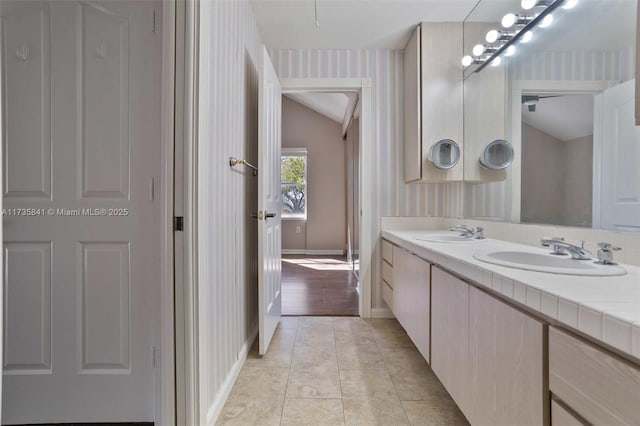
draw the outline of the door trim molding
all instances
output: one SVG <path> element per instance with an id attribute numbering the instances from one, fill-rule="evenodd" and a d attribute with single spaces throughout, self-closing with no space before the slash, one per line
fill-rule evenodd
<path id="1" fill-rule="evenodd" d="M 161 74 L 160 136 L 161 140 L 161 185 L 160 198 L 161 220 L 160 241 L 161 259 L 158 331 L 159 358 L 155 370 L 155 418 L 158 425 L 175 425 L 175 385 L 174 292 L 174 247 L 173 224 L 174 182 L 174 115 L 176 107 L 174 93 L 175 83 L 176 25 L 176 3 L 172 1 L 157 1 L 157 7 L 162 7 Z"/>
<path id="2" fill-rule="evenodd" d="M 360 280 L 359 315 L 364 318 L 370 318 L 372 314 L 372 269 L 377 262 L 373 261 L 375 248 L 379 230 L 377 225 L 373 219 L 377 204 L 377 193 L 373 187 L 373 151 L 374 147 L 372 139 L 372 87 L 371 80 L 367 78 L 282 78 L 280 80 L 283 94 L 299 91 L 358 91 L 360 95 L 361 110 L 360 115 L 360 199 L 361 214 L 360 219 Z"/>
<path id="3" fill-rule="evenodd" d="M 199 2 L 191 1 L 177 1 L 176 6 L 176 47 L 175 135 L 176 197 L 173 215 L 184 216 L 184 230 L 174 233 L 176 241 L 175 248 L 176 269 L 175 274 L 175 354 L 176 358 L 175 391 L 175 425 L 197 425 L 202 417 L 201 408 L 201 398 L 204 394 L 200 387 L 199 372 L 200 330 L 198 326 L 202 321 L 198 295 L 198 264 L 197 260 L 198 234 L 197 222 L 198 130 L 199 56 Z"/>
<path id="4" fill-rule="evenodd" d="M 539 93 L 580 94 L 597 94 L 617 84 L 617 81 L 600 80 L 565 81 L 551 80 L 516 80 L 512 83 L 511 92 L 511 141 L 516 153 L 513 163 L 507 170 L 506 192 L 507 198 L 506 203 L 508 210 L 506 219 L 517 223 L 521 222 L 521 173 L 522 163 L 521 159 L 522 149 L 522 129 L 521 98 L 523 94 L 534 92 Z M 597 163 L 596 149 L 600 144 L 595 138 L 599 135 L 594 134 L 594 165 L 594 191 L 600 186 L 600 167 Z M 599 214 L 593 218 L 599 220 Z M 600 119 L 594 118 L 594 123 Z M 595 197 L 592 204 L 595 205 Z M 595 196 L 600 196 L 594 192 Z"/>

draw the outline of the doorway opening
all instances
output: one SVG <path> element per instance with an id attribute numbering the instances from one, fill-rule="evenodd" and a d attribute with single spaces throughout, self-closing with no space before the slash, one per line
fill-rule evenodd
<path id="1" fill-rule="evenodd" d="M 282 151 L 281 158 L 282 208 L 282 315 L 337 316 L 355 316 L 359 314 L 359 214 L 359 150 L 360 140 L 358 108 L 359 95 L 356 90 L 330 91 L 305 90 L 283 93 L 282 106 Z"/>

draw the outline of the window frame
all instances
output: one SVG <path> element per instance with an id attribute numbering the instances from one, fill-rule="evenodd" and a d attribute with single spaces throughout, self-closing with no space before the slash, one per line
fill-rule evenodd
<path id="1" fill-rule="evenodd" d="M 306 221 L 308 217 L 308 210 L 309 206 L 308 201 L 308 154 L 306 148 L 281 148 L 281 163 L 283 157 L 302 157 L 304 160 L 304 183 L 288 183 L 280 182 L 280 186 L 281 194 L 283 187 L 290 186 L 304 185 L 305 203 L 304 214 L 289 214 L 283 212 L 283 206 L 281 201 L 281 208 L 280 215 L 282 220 L 291 220 Z"/>

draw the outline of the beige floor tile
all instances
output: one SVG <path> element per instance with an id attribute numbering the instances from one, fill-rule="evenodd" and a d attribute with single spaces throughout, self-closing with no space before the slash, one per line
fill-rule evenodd
<path id="1" fill-rule="evenodd" d="M 247 397 L 229 398 L 224 406 L 216 424 L 222 426 L 236 425 L 241 426 L 259 425 L 263 426 L 276 426 L 280 424 L 284 401 L 284 395 L 265 395 L 260 398 Z"/>
<path id="2" fill-rule="evenodd" d="M 364 319 L 365 322 L 368 323 L 371 328 L 375 330 L 386 329 L 402 330 L 402 328 L 398 321 L 394 319 Z"/>
<path id="3" fill-rule="evenodd" d="M 280 320 L 278 326 L 279 329 L 297 329 L 298 324 L 299 320 L 299 317 L 295 317 L 283 316 Z"/>
<path id="4" fill-rule="evenodd" d="M 244 366 L 249 367 L 258 367 L 267 368 L 271 367 L 280 368 L 289 368 L 292 362 L 293 350 L 293 344 L 283 344 L 279 346 L 276 341 L 275 345 L 270 345 L 266 354 L 261 356 L 258 353 L 257 341 L 248 355 Z"/>
<path id="5" fill-rule="evenodd" d="M 287 387 L 286 396 L 288 399 L 295 398 L 341 398 L 340 378 L 337 366 L 332 367 L 320 366 L 322 367 L 306 368 L 300 369 L 292 368 L 289 375 L 289 379 Z"/>
<path id="6" fill-rule="evenodd" d="M 367 328 L 368 329 L 341 329 L 335 331 L 335 340 L 337 346 L 346 345 L 351 345 L 353 344 L 367 346 L 373 346 L 377 347 L 377 345 L 374 334 L 371 330 Z"/>
<path id="7" fill-rule="evenodd" d="M 356 330 L 370 330 L 370 325 L 364 320 L 358 317 L 336 317 L 333 322 L 334 330 L 345 330 L 349 329 Z"/>
<path id="8" fill-rule="evenodd" d="M 452 400 L 448 399 L 433 399 L 428 401 L 403 401 L 402 403 L 408 418 L 412 426 L 467 426 L 469 423 Z"/>
<path id="9" fill-rule="evenodd" d="M 396 330 L 391 328 L 389 329 L 375 329 L 373 332 L 377 345 L 382 349 L 397 349 L 401 348 L 412 349 L 416 347 L 403 330 Z"/>
<path id="10" fill-rule="evenodd" d="M 340 346 L 337 346 L 337 355 L 339 368 L 342 370 L 354 370 L 371 369 L 379 371 L 384 371 L 384 363 L 382 355 L 376 346 L 364 345 L 348 345 Z"/>
<path id="11" fill-rule="evenodd" d="M 393 398 L 397 398 L 393 383 L 387 372 L 383 370 L 378 371 L 374 370 L 340 370 L 340 381 L 342 389 L 342 398 L 376 399 Z"/>
<path id="12" fill-rule="evenodd" d="M 444 388 L 426 362 L 416 350 L 401 350 L 382 351 L 382 354 L 386 368 L 390 375 L 398 395 L 402 401 L 411 400 L 424 400 L 434 397 L 450 398 Z"/>
<path id="13" fill-rule="evenodd" d="M 346 426 L 400 426 L 409 425 L 403 406 L 398 398 L 372 399 L 360 399 L 344 398 L 343 402 Z"/>
<path id="14" fill-rule="evenodd" d="M 249 367 L 245 366 L 240 373 L 233 387 L 230 398 L 238 397 L 259 398 L 266 394 L 271 395 L 279 394 L 283 396 L 286 390 L 289 374 L 289 368 L 271 368 Z"/>
<path id="15" fill-rule="evenodd" d="M 337 358 L 337 353 L 335 347 L 321 345 L 304 347 L 297 345 L 294 349 L 291 368 L 298 369 L 329 368 L 337 367 L 338 363 Z"/>
<path id="16" fill-rule="evenodd" d="M 282 417 L 282 426 L 337 426 L 344 425 L 344 413 L 341 399 L 286 399 Z"/>

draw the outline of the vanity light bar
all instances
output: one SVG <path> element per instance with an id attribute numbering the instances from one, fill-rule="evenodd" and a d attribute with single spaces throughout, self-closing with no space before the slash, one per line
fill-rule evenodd
<path id="1" fill-rule="evenodd" d="M 536 16 L 530 16 L 525 13 L 521 14 L 507 14 L 503 19 L 507 31 L 501 30 L 492 30 L 487 35 L 487 40 L 493 40 L 500 45 L 490 46 L 484 46 L 484 50 L 482 56 L 476 55 L 470 61 L 468 56 L 463 57 L 463 65 L 466 67 L 472 64 L 480 64 L 473 72 L 480 72 L 484 67 L 493 62 L 494 65 L 499 64 L 499 58 L 503 53 L 508 56 L 514 53 L 515 47 L 511 46 L 528 33 L 530 39 L 530 31 L 536 26 L 543 23 L 550 23 L 552 16 L 549 14 L 568 0 L 547 0 L 548 1 L 538 1 L 530 8 L 542 9 Z M 568 5 L 575 6 L 576 0 L 569 0 Z M 546 16 L 550 17 L 545 21 Z"/>

